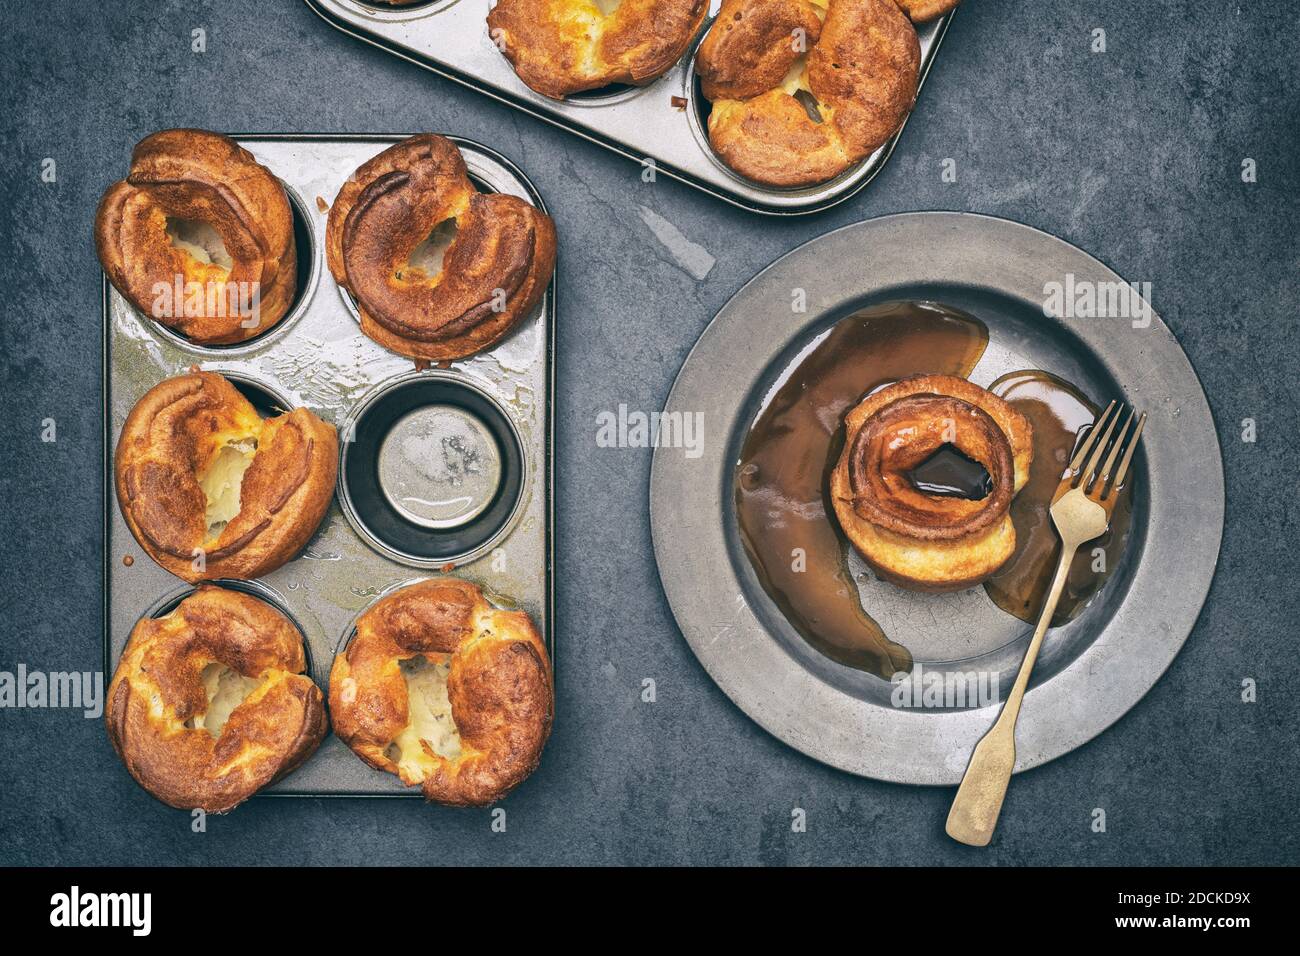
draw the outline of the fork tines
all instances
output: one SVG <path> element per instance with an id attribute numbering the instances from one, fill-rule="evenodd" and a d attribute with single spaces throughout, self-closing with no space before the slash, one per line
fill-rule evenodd
<path id="1" fill-rule="evenodd" d="M 1122 487 L 1146 419 L 1146 413 L 1137 414 L 1135 409 L 1131 409 L 1121 429 L 1112 442 L 1112 435 L 1125 407 L 1112 400 L 1095 422 L 1071 461 L 1069 474 L 1073 485 L 1104 500 L 1115 489 Z M 1126 445 L 1125 440 L 1136 416 L 1136 426 Z M 1118 457 L 1119 466 L 1114 468 Z"/>

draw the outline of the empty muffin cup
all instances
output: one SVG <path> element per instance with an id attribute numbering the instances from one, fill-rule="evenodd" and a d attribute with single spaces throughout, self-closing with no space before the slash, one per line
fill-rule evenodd
<path id="1" fill-rule="evenodd" d="M 488 550 L 506 533 L 521 501 L 526 469 L 521 440 L 512 421 L 494 398 L 463 375 L 442 371 L 409 373 L 385 383 L 363 400 L 344 426 L 339 477 L 339 498 L 346 517 L 371 547 L 401 563 L 426 568 L 469 561 Z"/>
<path id="2" fill-rule="evenodd" d="M 379 446 L 378 482 L 390 506 L 409 522 L 440 531 L 459 527 L 476 519 L 494 500 L 501 481 L 501 458 L 498 443 L 485 423 L 464 408 L 450 404 L 433 404 L 414 409 L 396 421 Z"/>

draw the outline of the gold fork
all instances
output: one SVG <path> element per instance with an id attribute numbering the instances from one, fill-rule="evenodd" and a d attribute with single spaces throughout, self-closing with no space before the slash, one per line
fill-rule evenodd
<path id="1" fill-rule="evenodd" d="M 1031 671 L 1067 579 L 1073 558 L 1080 545 L 1105 533 L 1146 419 L 1145 412 L 1138 416 L 1131 437 L 1124 443 L 1136 413 L 1132 410 L 1114 442 L 1110 439 L 1124 408 L 1112 400 L 1074 456 L 1053 497 L 1049 512 L 1063 543 L 1055 574 L 1032 638 L 1010 694 L 996 722 L 976 746 L 948 815 L 945 832 L 957 841 L 977 847 L 989 844 L 998 820 L 1015 761 L 1015 727 Z"/>

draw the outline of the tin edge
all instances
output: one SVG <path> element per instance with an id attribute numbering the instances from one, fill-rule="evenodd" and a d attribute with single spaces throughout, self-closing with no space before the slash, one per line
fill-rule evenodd
<path id="1" fill-rule="evenodd" d="M 304 0 L 309 9 L 329 25 L 343 34 L 527 114 L 535 118 L 609 150 L 634 163 L 641 163 L 645 157 L 629 150 L 617 141 L 570 124 L 559 116 L 540 111 L 527 101 L 479 84 L 470 77 L 443 63 L 409 53 L 334 16 L 312 0 Z M 786 218 L 810 215 L 836 207 L 855 196 L 872 182 L 889 161 L 911 115 L 910 111 L 885 145 L 884 151 L 867 175 L 842 193 L 799 207 L 774 207 L 748 201 L 705 183 L 669 164 L 659 164 L 655 167 L 667 176 L 738 208 L 761 215 Z M 936 21 L 935 39 L 918 75 L 918 98 L 940 49 L 952 18 L 958 7 Z"/>

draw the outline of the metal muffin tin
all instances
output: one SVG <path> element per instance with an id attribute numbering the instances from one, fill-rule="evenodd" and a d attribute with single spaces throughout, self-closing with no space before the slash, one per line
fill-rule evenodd
<path id="1" fill-rule="evenodd" d="M 321 527 L 298 557 L 254 582 L 225 582 L 260 597 L 283 610 L 304 634 L 310 676 L 326 693 L 332 659 L 350 637 L 355 619 L 381 596 L 454 563 L 454 573 L 480 585 L 495 603 L 528 611 L 553 654 L 552 600 L 552 475 L 554 286 L 549 287 L 540 305 L 495 347 L 446 367 L 423 369 L 363 336 L 351 298 L 337 287 L 323 260 L 328 205 L 356 167 L 404 136 L 253 134 L 234 137 L 282 180 L 294 209 L 299 275 L 298 297 L 289 315 L 264 334 L 237 346 L 198 347 L 140 314 L 104 280 L 105 598 L 105 668 L 111 673 L 137 620 L 165 613 L 193 588 L 156 565 L 135 541 L 120 514 L 113 477 L 113 450 L 128 412 L 150 387 L 193 366 L 227 375 L 264 413 L 276 407 L 304 406 L 340 428 L 341 463 L 339 488 Z M 517 442 L 513 464 L 501 449 L 479 448 L 482 454 L 501 453 L 500 472 L 484 509 L 424 528 L 428 536 L 456 535 L 494 511 L 502 512 L 491 532 L 466 549 L 444 539 L 437 557 L 413 555 L 388 546 L 356 517 L 359 496 L 343 480 L 343 468 L 362 446 L 364 424 L 348 435 L 361 410 L 397 390 L 414 388 L 438 395 L 440 404 L 458 405 L 458 395 L 470 395 L 500 416 L 492 440 Z M 305 765 L 263 792 L 284 795 L 419 795 L 394 776 L 371 769 L 331 734 Z M 544 210 L 542 199 L 521 172 L 504 157 L 476 143 L 453 137 L 480 189 L 516 195 Z M 381 490 L 391 496 L 429 476 L 410 475 L 410 461 L 387 454 Z"/>
<path id="2" fill-rule="evenodd" d="M 784 189 L 761 186 L 731 171 L 711 150 L 706 131 L 707 103 L 700 94 L 694 71 L 695 53 L 721 2 L 712 0 L 710 15 L 688 52 L 666 73 L 645 87 L 629 87 L 579 94 L 558 102 L 531 90 L 520 79 L 489 37 L 486 21 L 489 4 L 480 0 L 434 0 L 413 6 L 397 7 L 357 0 L 305 0 L 309 7 L 328 23 L 343 32 L 617 152 L 638 163 L 652 157 L 657 170 L 741 208 L 772 215 L 799 215 L 830 208 L 857 193 L 885 166 L 903 128 L 866 160 L 827 183 L 808 188 Z M 953 14 L 916 27 L 922 52 L 918 88 L 923 84 Z M 684 108 L 673 103 L 674 96 L 686 102 Z"/>

